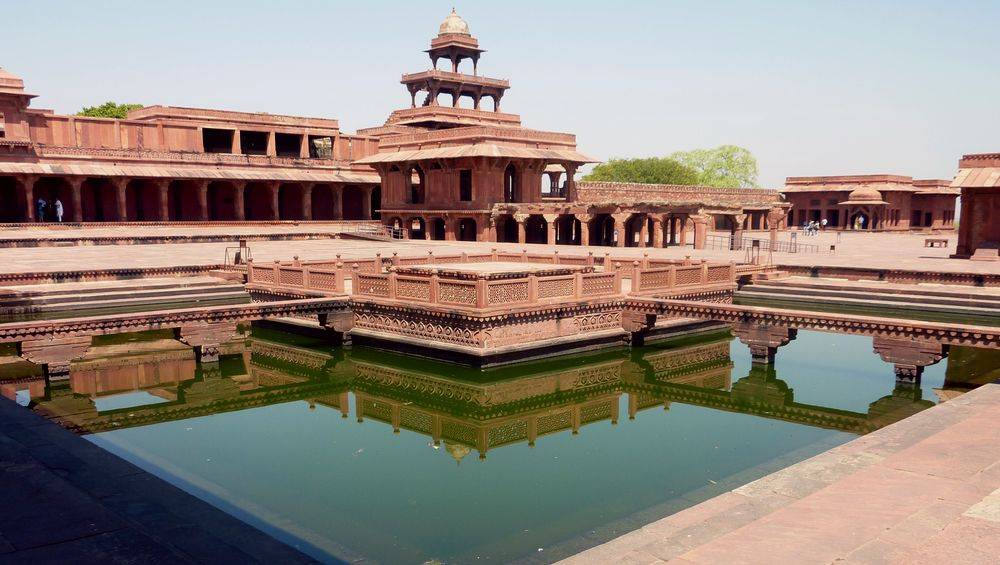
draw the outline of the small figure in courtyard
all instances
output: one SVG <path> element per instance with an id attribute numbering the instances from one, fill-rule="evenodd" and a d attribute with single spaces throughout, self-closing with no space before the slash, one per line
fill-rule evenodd
<path id="1" fill-rule="evenodd" d="M 36 206 L 36 220 L 39 222 L 44 222 L 47 205 L 47 203 L 44 199 L 40 197 L 37 201 Z"/>
<path id="2" fill-rule="evenodd" d="M 824 230 L 828 223 L 828 220 L 825 218 L 821 220 L 820 225 L 821 229 Z"/>
<path id="3" fill-rule="evenodd" d="M 54 203 L 54 212 L 56 217 L 56 221 L 61 223 L 63 216 L 64 212 L 63 205 L 59 199 L 57 198 Z"/>

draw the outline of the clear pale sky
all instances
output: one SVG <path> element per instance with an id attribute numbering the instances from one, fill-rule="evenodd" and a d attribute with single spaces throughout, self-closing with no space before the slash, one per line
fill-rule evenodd
<path id="1" fill-rule="evenodd" d="M 67 113 L 108 100 L 253 111 L 338 118 L 344 131 L 381 124 L 392 110 L 409 106 L 408 94 L 398 82 L 401 74 L 430 67 L 424 51 L 453 4 L 487 52 L 480 62 L 480 74 L 512 80 L 501 109 L 520 114 L 526 127 L 576 133 L 581 151 L 600 158 L 665 155 L 677 150 L 736 143 L 757 155 L 762 186 L 781 186 L 786 176 L 893 172 L 923 178 L 952 178 L 962 153 L 1000 151 L 1000 1 L 789 1 L 785 2 L 609 1 L 320 1 L 127 1 L 33 0 L 3 3 L 5 55 L 0 64 L 23 78 L 29 91 L 40 95 L 32 105 Z"/>

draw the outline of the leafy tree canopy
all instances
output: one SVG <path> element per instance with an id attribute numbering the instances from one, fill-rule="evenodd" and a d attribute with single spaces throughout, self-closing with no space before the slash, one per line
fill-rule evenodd
<path id="1" fill-rule="evenodd" d="M 582 178 L 586 181 L 609 182 L 624 182 L 662 184 L 675 184 L 690 185 L 698 183 L 698 172 L 694 169 L 683 164 L 672 158 L 654 158 L 622 159 L 612 159 L 596 166 L 590 173 Z"/>
<path id="2" fill-rule="evenodd" d="M 81 116 L 107 118 L 126 119 L 128 111 L 144 107 L 144 104 L 131 104 L 127 103 L 119 104 L 112 101 L 108 101 L 98 106 L 85 107 L 76 115 Z"/>
<path id="3" fill-rule="evenodd" d="M 708 186 L 733 188 L 738 187 L 757 187 L 758 168 L 756 159 L 748 149 L 733 145 L 723 145 L 713 149 L 697 149 L 689 151 L 681 151 L 671 154 L 670 158 L 696 171 L 698 177 L 697 184 Z"/>

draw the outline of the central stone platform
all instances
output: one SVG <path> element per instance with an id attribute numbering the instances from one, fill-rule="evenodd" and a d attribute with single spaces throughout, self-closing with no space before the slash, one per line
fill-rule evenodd
<path id="1" fill-rule="evenodd" d="M 571 275 L 578 272 L 583 273 L 595 272 L 592 266 L 536 263 L 512 262 L 496 261 L 498 262 L 477 262 L 415 265 L 397 267 L 394 271 L 398 274 L 429 275 L 434 273 L 442 277 L 462 279 L 472 279 L 481 278 L 489 280 L 524 277 L 529 275 L 542 276 Z"/>

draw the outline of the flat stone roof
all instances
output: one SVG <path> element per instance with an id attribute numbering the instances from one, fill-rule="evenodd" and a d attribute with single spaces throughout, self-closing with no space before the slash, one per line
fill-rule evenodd
<path id="1" fill-rule="evenodd" d="M 435 270 L 439 276 L 458 278 L 514 278 L 526 276 L 532 274 L 540 276 L 547 275 L 566 275 L 578 272 L 589 272 L 594 269 L 588 266 L 578 265 L 557 265 L 546 263 L 533 263 L 497 261 L 493 262 L 439 263 L 398 267 L 394 271 L 400 274 L 429 275 Z"/>

